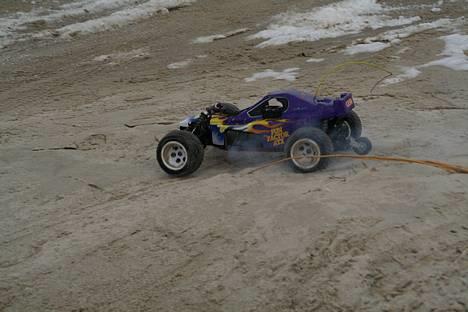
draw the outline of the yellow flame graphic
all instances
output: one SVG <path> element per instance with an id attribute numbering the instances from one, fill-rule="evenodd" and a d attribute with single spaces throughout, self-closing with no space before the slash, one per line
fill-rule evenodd
<path id="1" fill-rule="evenodd" d="M 266 120 L 265 119 L 253 121 L 245 125 L 226 125 L 225 122 L 227 118 L 223 116 L 213 115 L 210 121 L 210 124 L 219 127 L 221 133 L 225 132 L 227 129 L 231 129 L 255 134 L 268 134 L 272 131 L 270 130 L 280 127 L 289 120 L 286 119 Z M 268 129 L 258 129 L 259 125 L 260 126 Z"/>

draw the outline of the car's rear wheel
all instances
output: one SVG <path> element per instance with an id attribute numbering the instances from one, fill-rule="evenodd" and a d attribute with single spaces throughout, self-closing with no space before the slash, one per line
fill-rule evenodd
<path id="1" fill-rule="evenodd" d="M 320 158 L 319 156 L 330 154 L 333 150 L 333 145 L 327 134 L 320 129 L 307 127 L 308 128 L 301 128 L 295 131 L 287 141 L 285 149 L 287 157 L 291 158 L 290 163 L 293 168 L 297 171 L 306 173 L 325 168 L 329 162 L 329 158 Z"/>
<path id="2" fill-rule="evenodd" d="M 361 136 L 362 132 L 362 123 L 360 118 L 356 112 L 352 111 L 343 118 L 339 120 L 339 122 L 334 123 L 328 132 L 332 141 L 334 145 L 335 151 L 349 150 L 350 146 L 349 142 L 352 138 L 357 139 Z"/>
<path id="3" fill-rule="evenodd" d="M 167 173 L 174 176 L 186 176 L 196 171 L 200 166 L 203 160 L 204 154 L 203 144 L 200 141 L 197 136 L 190 132 L 180 130 L 176 130 L 169 133 L 162 139 L 158 145 L 156 154 L 158 163 L 163 170 Z"/>
<path id="4" fill-rule="evenodd" d="M 354 111 L 349 112 L 344 118 L 344 122 L 349 128 L 349 135 L 353 137 L 354 138 L 358 138 L 361 136 L 362 132 L 362 123 L 360 118 L 356 112 Z"/>

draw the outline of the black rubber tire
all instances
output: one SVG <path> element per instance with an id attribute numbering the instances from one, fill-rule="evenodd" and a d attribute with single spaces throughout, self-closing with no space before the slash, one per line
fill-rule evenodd
<path id="1" fill-rule="evenodd" d="M 353 150 L 356 154 L 361 155 L 365 155 L 369 154 L 372 149 L 372 144 L 370 140 L 366 137 L 361 137 L 354 140 L 360 145 L 357 149 L 357 147 L 353 147 Z"/>
<path id="2" fill-rule="evenodd" d="M 352 111 L 344 117 L 344 121 L 347 122 L 350 127 L 351 131 L 351 135 L 353 138 L 357 138 L 361 137 L 362 131 L 362 123 L 360 118 L 356 112 Z"/>
<path id="3" fill-rule="evenodd" d="M 320 129 L 311 127 L 304 127 L 296 130 L 289 138 L 286 143 L 285 147 L 286 157 L 291 157 L 291 149 L 294 143 L 299 139 L 308 138 L 314 141 L 319 146 L 321 155 L 331 154 L 334 150 L 332 141 L 328 135 Z M 330 158 L 321 158 L 319 162 L 314 167 L 306 169 L 297 166 L 292 160 L 289 162 L 293 169 L 299 172 L 306 173 L 313 172 L 327 167 L 330 161 Z"/>
<path id="4" fill-rule="evenodd" d="M 168 174 L 174 176 L 180 177 L 189 175 L 196 171 L 199 168 L 203 161 L 204 155 L 204 149 L 203 145 L 197 136 L 192 133 L 188 131 L 179 130 L 175 130 L 170 132 L 162 138 L 157 147 L 156 153 L 156 157 L 159 164 L 162 169 Z M 165 166 L 162 160 L 161 155 L 162 149 L 164 145 L 172 141 L 176 141 L 180 143 L 184 146 L 187 151 L 187 155 L 188 159 L 186 165 L 181 169 L 176 171 L 169 168 Z"/>

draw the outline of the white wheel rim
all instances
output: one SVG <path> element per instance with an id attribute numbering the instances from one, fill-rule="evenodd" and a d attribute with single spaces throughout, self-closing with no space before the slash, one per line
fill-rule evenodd
<path id="1" fill-rule="evenodd" d="M 165 144 L 162 149 L 161 154 L 161 158 L 165 166 L 171 170 L 178 171 L 184 168 L 187 163 L 188 159 L 188 154 L 186 148 L 180 143 L 176 141 L 170 141 Z"/>
<path id="2" fill-rule="evenodd" d="M 292 145 L 290 155 L 293 163 L 298 167 L 302 169 L 310 169 L 316 166 L 320 162 L 320 158 L 311 156 L 320 156 L 321 154 L 320 148 L 318 144 L 311 139 L 306 138 L 298 140 Z"/>

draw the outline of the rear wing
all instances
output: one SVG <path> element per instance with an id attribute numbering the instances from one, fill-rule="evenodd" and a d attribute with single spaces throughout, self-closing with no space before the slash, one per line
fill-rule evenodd
<path id="1" fill-rule="evenodd" d="M 338 115 L 345 115 L 351 111 L 355 106 L 354 99 L 353 101 L 352 93 L 342 93 L 339 97 L 335 99 L 334 104 L 335 111 L 336 111 Z"/>

